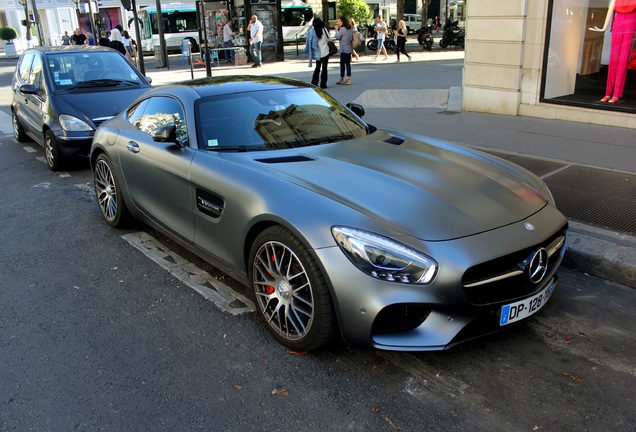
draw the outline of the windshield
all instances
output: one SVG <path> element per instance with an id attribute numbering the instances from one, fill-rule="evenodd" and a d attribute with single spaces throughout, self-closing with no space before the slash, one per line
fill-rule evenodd
<path id="1" fill-rule="evenodd" d="M 301 147 L 351 139 L 366 135 L 366 125 L 335 100 L 311 88 L 296 88 L 233 94 L 204 98 L 196 106 L 199 141 L 202 148 L 210 150 L 220 150 L 224 148 L 240 150 L 275 149 Z"/>
<path id="2" fill-rule="evenodd" d="M 53 84 L 56 90 L 90 86 L 106 86 L 139 84 L 143 82 L 140 74 L 117 52 L 82 52 L 49 54 L 47 58 L 48 66 L 53 79 Z"/>

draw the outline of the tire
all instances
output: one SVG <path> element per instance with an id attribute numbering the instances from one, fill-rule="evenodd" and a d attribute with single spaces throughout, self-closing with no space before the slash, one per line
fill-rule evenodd
<path id="1" fill-rule="evenodd" d="M 396 47 L 396 45 L 395 41 L 388 39 L 390 40 L 385 40 L 385 46 L 388 50 L 395 51 Z"/>
<path id="2" fill-rule="evenodd" d="M 44 135 L 44 147 L 47 166 L 48 166 L 50 170 L 55 172 L 63 169 L 63 162 L 59 148 L 59 145 L 55 136 L 51 130 L 47 130 Z"/>
<path id="3" fill-rule="evenodd" d="M 23 128 L 17 116 L 17 114 L 14 109 L 12 113 L 12 123 L 14 135 L 16 141 L 21 142 L 25 142 L 29 141 L 29 138 Z"/>
<path id="4" fill-rule="evenodd" d="M 439 43 L 440 47 L 442 48 L 446 48 L 448 45 L 442 38 Z"/>
<path id="5" fill-rule="evenodd" d="M 377 51 L 377 41 L 376 39 L 372 39 L 367 42 L 367 48 L 372 51 Z"/>
<path id="6" fill-rule="evenodd" d="M 465 39 L 461 39 L 459 42 L 459 46 L 463 49 L 465 48 Z"/>
<path id="7" fill-rule="evenodd" d="M 426 41 L 424 44 L 424 49 L 428 51 L 432 51 L 432 43 L 430 41 Z"/>
<path id="8" fill-rule="evenodd" d="M 335 326 L 335 313 L 328 287 L 316 262 L 301 241 L 284 227 L 274 226 L 263 231 L 256 239 L 250 252 L 250 280 L 255 294 L 258 314 L 265 323 L 268 330 L 280 343 L 292 349 L 302 351 L 310 351 L 326 345 L 333 335 Z"/>
<path id="9" fill-rule="evenodd" d="M 103 216 L 107 223 L 111 226 L 120 228 L 126 226 L 132 218 L 123 200 L 119 181 L 112 167 L 112 163 L 106 154 L 100 154 L 96 159 L 93 172 L 94 182 L 94 187 L 98 205 Z"/>

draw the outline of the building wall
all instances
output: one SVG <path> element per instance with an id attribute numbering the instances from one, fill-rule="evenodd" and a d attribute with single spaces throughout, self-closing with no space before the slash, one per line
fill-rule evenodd
<path id="1" fill-rule="evenodd" d="M 548 0 L 481 0 L 467 3 L 467 16 L 466 29 L 467 35 L 463 85 L 464 92 L 464 110 L 471 111 L 565 120 L 624 127 L 636 129 L 636 115 L 545 103 L 540 101 L 540 94 L 548 12 Z"/>

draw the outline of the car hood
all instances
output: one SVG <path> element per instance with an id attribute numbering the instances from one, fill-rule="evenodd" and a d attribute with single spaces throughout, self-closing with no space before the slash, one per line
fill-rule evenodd
<path id="1" fill-rule="evenodd" d="M 523 175 L 499 164 L 490 159 L 453 146 L 412 140 L 407 140 L 398 146 L 369 137 L 345 142 L 297 149 L 297 158 L 277 158 L 273 162 L 260 158 L 260 168 L 362 213 L 392 225 L 392 229 L 429 241 L 439 241 L 459 238 L 487 231 L 525 219 L 545 206 L 547 202 L 531 184 L 524 180 Z"/>
<path id="2" fill-rule="evenodd" d="M 99 90 L 84 91 L 78 90 L 61 92 L 54 95 L 58 107 L 57 112 L 60 114 L 69 114 L 88 122 L 94 124 L 93 119 L 112 117 L 118 114 L 125 109 L 135 100 L 151 88 L 148 86 L 139 86 L 134 88 L 111 87 L 100 88 Z"/>

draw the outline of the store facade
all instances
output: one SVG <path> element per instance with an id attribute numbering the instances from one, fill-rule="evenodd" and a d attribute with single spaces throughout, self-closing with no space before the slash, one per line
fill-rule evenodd
<path id="1" fill-rule="evenodd" d="M 636 0 L 508 0 L 482 0 L 478 2 L 467 2 L 467 40 L 463 82 L 465 110 L 566 120 L 631 128 L 636 129 L 636 72 L 626 59 L 635 53 L 636 43 L 633 30 L 636 26 Z M 621 93 L 617 102 L 601 101 L 608 91 Z M 608 14 L 613 18 L 619 9 L 621 16 L 605 25 Z M 611 3 L 617 4 L 614 11 L 608 10 Z M 629 24 L 619 27 L 616 23 L 625 21 Z"/>

